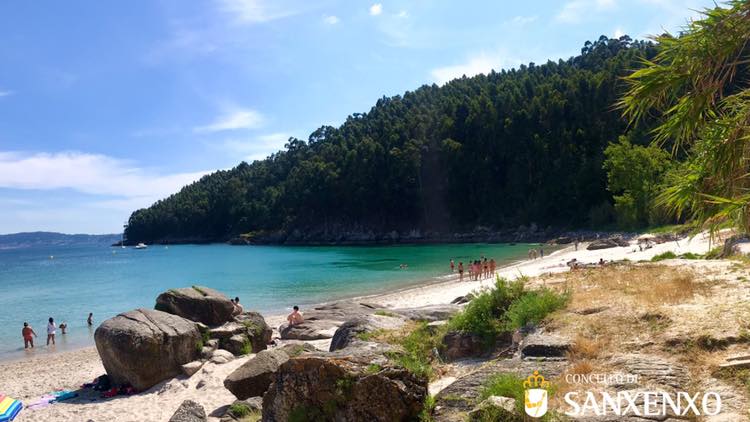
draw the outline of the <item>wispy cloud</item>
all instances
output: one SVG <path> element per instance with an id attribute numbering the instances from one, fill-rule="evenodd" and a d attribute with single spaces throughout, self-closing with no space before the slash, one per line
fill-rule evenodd
<path id="1" fill-rule="evenodd" d="M 373 16 L 377 16 L 383 13 L 383 7 L 381 3 L 374 3 L 369 9 L 369 14 Z"/>
<path id="2" fill-rule="evenodd" d="M 287 132 L 276 132 L 249 138 L 240 138 L 227 139 L 221 144 L 221 148 L 234 156 L 238 156 L 247 161 L 251 161 L 264 159 L 270 155 L 283 149 L 288 140 L 292 135 Z"/>
<path id="3" fill-rule="evenodd" d="M 14 151 L 0 151 L 0 188 L 43 190 L 68 189 L 88 194 L 112 196 L 135 207 L 146 206 L 177 191 L 184 186 L 198 179 L 209 172 L 204 171 L 196 172 L 164 174 L 151 169 L 141 168 L 130 162 L 104 155 L 78 152 L 38 153 L 31 154 Z"/>
<path id="4" fill-rule="evenodd" d="M 263 115 L 256 111 L 251 109 L 236 109 L 219 116 L 210 124 L 195 127 L 193 131 L 197 133 L 207 133 L 243 129 L 252 129 L 260 127 L 264 121 Z"/>
<path id="5" fill-rule="evenodd" d="M 616 0 L 570 0 L 565 3 L 559 13 L 556 15 L 555 20 L 559 22 L 572 24 L 582 22 L 585 18 L 589 17 L 594 13 L 612 10 L 617 7 Z"/>
<path id="6" fill-rule="evenodd" d="M 522 16 L 518 15 L 520 16 L 516 16 L 509 21 L 509 23 L 520 26 L 535 22 L 538 18 L 536 15 L 532 16 Z"/>
<path id="7" fill-rule="evenodd" d="M 437 68 L 431 71 L 431 75 L 433 79 L 437 84 L 441 85 L 453 79 L 462 77 L 464 75 L 468 77 L 484 73 L 488 73 L 492 70 L 498 70 L 505 67 L 518 65 L 523 61 L 516 59 L 505 58 L 503 54 L 490 54 L 482 52 L 476 55 L 469 57 L 465 63 Z"/>
<path id="8" fill-rule="evenodd" d="M 330 25 L 334 25 L 340 22 L 340 20 L 337 16 L 333 15 L 326 15 L 328 16 L 324 16 L 323 19 L 325 23 Z"/>
<path id="9" fill-rule="evenodd" d="M 263 23 L 291 16 L 299 13 L 299 10 L 290 6 L 287 1 L 248 0 L 218 0 L 222 11 L 231 16 L 236 23 L 243 24 L 254 24 Z"/>
<path id="10" fill-rule="evenodd" d="M 14 92 L 9 90 L 0 90 L 0 97 L 10 96 L 10 95 L 14 94 Z"/>
<path id="11" fill-rule="evenodd" d="M 405 18 L 409 17 L 409 15 L 408 11 L 404 10 L 401 10 L 396 16 L 396 17 L 401 18 Z"/>

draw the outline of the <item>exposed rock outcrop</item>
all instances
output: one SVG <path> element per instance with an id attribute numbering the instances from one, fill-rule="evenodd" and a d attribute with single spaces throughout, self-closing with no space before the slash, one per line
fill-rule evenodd
<path id="1" fill-rule="evenodd" d="M 399 328 L 405 324 L 405 320 L 394 314 L 389 314 L 389 316 L 383 315 L 372 315 L 355 318 L 347 321 L 339 327 L 333 335 L 329 350 L 332 351 L 343 349 L 347 347 L 354 342 L 359 341 L 358 337 L 366 333 L 373 332 L 377 330 L 391 330 Z"/>
<path id="2" fill-rule="evenodd" d="M 524 358 L 564 358 L 571 346 L 570 340 L 556 335 L 540 332 L 531 334 L 523 340 L 520 347 L 521 356 Z"/>
<path id="3" fill-rule="evenodd" d="M 207 422 L 207 417 L 204 408 L 199 404 L 191 400 L 184 400 L 180 406 L 169 420 L 169 422 Z"/>
<path id="4" fill-rule="evenodd" d="M 282 350 L 264 350 L 235 370 L 224 380 L 224 386 L 235 395 L 238 399 L 243 400 L 252 397 L 262 396 L 266 391 L 271 383 L 273 375 L 281 364 L 289 360 L 289 355 Z"/>
<path id="5" fill-rule="evenodd" d="M 184 318 L 156 310 L 138 309 L 120 314 L 103 322 L 95 331 L 95 343 L 104 367 L 114 384 L 129 384 L 138 390 L 144 390 L 165 379 L 178 375 L 182 370 L 182 365 L 195 360 L 199 353 L 198 347 L 201 337 L 195 323 Z"/>
<path id="6" fill-rule="evenodd" d="M 459 359 L 471 357 L 479 357 L 486 353 L 488 349 L 480 336 L 473 333 L 452 331 L 445 334 L 442 341 L 444 347 L 442 355 L 446 361 L 453 361 Z"/>
<path id="7" fill-rule="evenodd" d="M 442 305 L 434 305 L 412 308 L 393 309 L 392 312 L 414 321 L 425 321 L 429 322 L 446 320 L 460 311 L 462 307 L 456 304 L 446 304 Z"/>
<path id="8" fill-rule="evenodd" d="M 279 331 L 281 339 L 308 340 L 319 340 L 332 338 L 341 322 L 332 320 L 306 320 L 303 323 L 292 325 L 286 323 L 279 326 Z"/>
<path id="9" fill-rule="evenodd" d="M 280 366 L 269 389 L 263 399 L 263 421 L 276 422 L 292 420 L 296 417 L 305 416 L 307 420 L 370 421 L 405 421 L 415 419 L 422 409 L 424 400 L 427 395 L 427 380 L 415 376 L 406 370 L 393 368 L 385 368 L 376 373 L 367 370 L 367 365 L 349 359 L 313 356 L 301 356 L 287 361 Z"/>
<path id="10" fill-rule="evenodd" d="M 171 289 L 161 294 L 157 297 L 155 309 L 183 317 L 190 320 L 203 323 L 210 326 L 219 325 L 231 320 L 234 307 L 229 298 L 216 290 L 201 286 L 194 286 L 187 288 Z"/>
<path id="11" fill-rule="evenodd" d="M 623 239 L 618 237 L 612 238 L 598 239 L 593 241 L 587 246 L 586 250 L 598 250 L 616 247 L 624 247 L 629 246 L 629 243 Z"/>

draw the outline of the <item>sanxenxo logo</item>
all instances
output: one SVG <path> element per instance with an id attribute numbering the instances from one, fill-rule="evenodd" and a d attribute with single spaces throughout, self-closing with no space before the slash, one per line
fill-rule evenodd
<path id="1" fill-rule="evenodd" d="M 538 371 L 534 371 L 534 373 L 525 380 L 523 384 L 525 390 L 524 399 L 525 397 L 524 404 L 526 414 L 532 417 L 537 418 L 544 416 L 547 412 L 548 408 L 548 392 L 549 384 Z"/>

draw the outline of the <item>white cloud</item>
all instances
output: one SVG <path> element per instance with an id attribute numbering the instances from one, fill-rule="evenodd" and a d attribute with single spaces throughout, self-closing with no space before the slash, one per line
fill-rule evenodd
<path id="1" fill-rule="evenodd" d="M 468 59 L 466 63 L 438 68 L 432 70 L 431 75 L 433 79 L 437 84 L 441 85 L 453 79 L 465 76 L 469 77 L 484 73 L 488 73 L 493 69 L 498 70 L 504 67 L 517 65 L 521 63 L 521 60 L 504 58 L 502 54 L 493 54 L 481 53 Z"/>
<path id="2" fill-rule="evenodd" d="M 401 10 L 396 16 L 399 18 L 407 18 L 409 15 L 408 11 L 404 10 Z"/>
<path id="3" fill-rule="evenodd" d="M 586 18 L 591 16 L 592 13 L 598 13 L 615 9 L 617 5 L 615 0 L 570 0 L 564 4 L 560 12 L 556 15 L 555 19 L 560 22 L 573 24 L 578 23 Z"/>
<path id="4" fill-rule="evenodd" d="M 614 38 L 620 39 L 619 38 L 625 35 L 625 32 L 619 27 L 615 29 L 614 34 Z"/>
<path id="5" fill-rule="evenodd" d="M 263 23 L 297 14 L 298 11 L 289 7 L 285 7 L 285 2 L 281 1 L 253 0 L 219 0 L 221 10 L 234 17 L 236 22 L 242 24 L 252 24 Z"/>
<path id="6" fill-rule="evenodd" d="M 264 159 L 270 155 L 283 149 L 288 140 L 292 135 L 286 132 L 277 132 L 246 139 L 230 139 L 226 140 L 221 144 L 221 148 L 231 154 L 240 156 L 247 161 L 251 161 Z"/>
<path id="7" fill-rule="evenodd" d="M 159 199 L 176 192 L 181 188 L 208 173 L 204 171 L 183 173 L 161 174 L 153 170 L 138 167 L 127 161 L 104 155 L 76 152 L 42 153 L 29 154 L 10 151 L 0 152 L 0 187 L 14 189 L 48 190 L 69 189 L 86 194 L 114 196 L 119 201 L 127 203 L 130 209 L 147 206 Z"/>
<path id="8" fill-rule="evenodd" d="M 533 16 L 515 16 L 511 21 L 511 23 L 517 25 L 521 26 L 535 21 L 539 18 L 535 15 Z"/>
<path id="9" fill-rule="evenodd" d="M 251 129 L 260 127 L 264 121 L 264 117 L 257 111 L 250 109 L 236 109 L 217 117 L 212 123 L 202 126 L 198 126 L 193 129 L 195 133 L 207 133 L 243 129 Z"/>
<path id="10" fill-rule="evenodd" d="M 377 3 L 372 5 L 369 9 L 369 11 L 370 15 L 375 16 L 382 14 L 383 8 L 381 3 Z"/>
<path id="11" fill-rule="evenodd" d="M 328 15 L 330 16 L 324 16 L 323 20 L 324 20 L 325 23 L 330 25 L 334 25 L 340 22 L 339 18 L 337 16 L 333 15 Z"/>
<path id="12" fill-rule="evenodd" d="M 15 92 L 8 90 L 0 90 L 0 97 L 3 97 L 12 95 Z"/>

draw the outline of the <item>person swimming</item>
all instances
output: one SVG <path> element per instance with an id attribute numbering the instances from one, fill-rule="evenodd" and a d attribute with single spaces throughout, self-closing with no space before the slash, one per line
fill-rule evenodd
<path id="1" fill-rule="evenodd" d="M 63 335 L 67 334 L 67 330 L 66 332 L 68 326 L 66 322 L 63 321 L 59 326 L 60 330 L 61 328 L 61 332 Z"/>
<path id="2" fill-rule="evenodd" d="M 93 325 L 93 313 L 89 313 L 87 320 L 87 324 L 90 326 Z"/>
<path id="3" fill-rule="evenodd" d="M 22 334 L 24 341 L 24 348 L 34 348 L 33 337 L 37 337 L 37 335 L 34 331 L 32 327 L 27 323 L 29 322 L 24 322 L 23 325 Z"/>
<path id="4" fill-rule="evenodd" d="M 287 320 L 288 321 L 290 325 L 296 325 L 300 324 L 304 322 L 303 314 L 299 312 L 299 307 L 295 305 L 291 314 L 288 315 Z"/>

